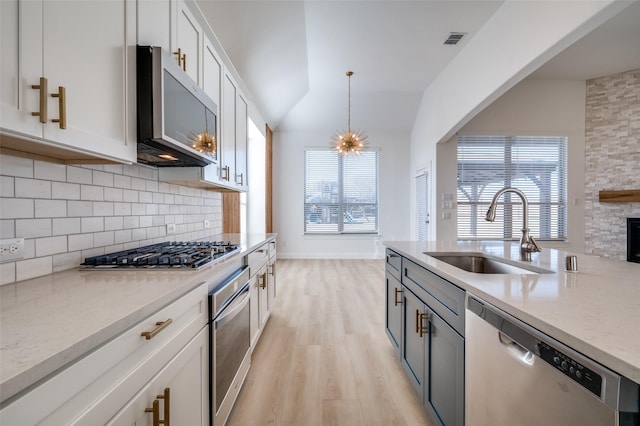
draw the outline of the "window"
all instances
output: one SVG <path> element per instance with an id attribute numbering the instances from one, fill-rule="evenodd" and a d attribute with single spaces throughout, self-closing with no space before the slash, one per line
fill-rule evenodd
<path id="1" fill-rule="evenodd" d="M 306 150 L 305 155 L 305 194 L 304 213 L 305 233 L 324 233 L 328 234 L 345 233 L 378 233 L 378 151 L 366 151 L 356 155 L 343 156 L 334 151 L 322 150 Z"/>
<path id="2" fill-rule="evenodd" d="M 458 239 L 483 239 L 519 240 L 521 235 L 522 215 L 522 202 L 516 194 L 506 193 L 500 198 L 495 222 L 487 222 L 484 218 L 489 205 L 495 193 L 503 187 L 515 187 L 525 193 L 529 203 L 528 225 L 533 236 L 543 240 L 566 240 L 566 216 L 567 196 L 566 192 L 567 144 L 567 137 L 493 136 L 459 136 L 458 141 L 458 172 L 457 193 L 458 215 Z"/>

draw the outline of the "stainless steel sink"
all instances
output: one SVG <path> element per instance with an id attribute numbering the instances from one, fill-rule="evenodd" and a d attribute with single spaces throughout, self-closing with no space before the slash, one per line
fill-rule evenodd
<path id="1" fill-rule="evenodd" d="M 554 273 L 551 271 L 527 265 L 526 267 L 521 265 L 517 266 L 507 261 L 492 257 L 488 257 L 485 253 L 456 252 L 425 252 L 424 254 L 463 270 L 474 273 L 487 274 L 531 274 Z"/>

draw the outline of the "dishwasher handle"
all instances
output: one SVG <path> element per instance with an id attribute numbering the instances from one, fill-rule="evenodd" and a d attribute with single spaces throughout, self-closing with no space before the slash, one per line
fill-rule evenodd
<path id="1" fill-rule="evenodd" d="M 497 331 L 498 339 L 500 343 L 509 354 L 517 360 L 521 362 L 530 366 L 534 364 L 534 354 L 518 343 L 500 331 Z"/>

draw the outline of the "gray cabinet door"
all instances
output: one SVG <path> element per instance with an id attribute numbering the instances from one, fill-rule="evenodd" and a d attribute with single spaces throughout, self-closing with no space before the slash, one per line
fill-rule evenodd
<path id="1" fill-rule="evenodd" d="M 388 270 L 386 273 L 386 313 L 385 317 L 386 325 L 386 331 L 397 357 L 400 357 L 401 353 L 402 329 L 402 285 Z"/>
<path id="2" fill-rule="evenodd" d="M 402 355 L 402 364 L 406 371 L 411 382 L 418 393 L 420 399 L 424 399 L 425 385 L 425 367 L 428 362 L 427 342 L 428 336 L 428 324 L 425 324 L 424 317 L 427 311 L 426 306 L 414 294 L 403 286 L 403 303 L 404 307 L 402 324 L 403 328 Z M 421 325 L 427 325 L 423 329 L 422 336 L 420 332 Z"/>
<path id="3" fill-rule="evenodd" d="M 433 411 L 440 420 L 446 425 L 464 425 L 464 339 L 437 314 L 432 313 L 430 317 L 429 351 L 430 355 L 428 362 L 428 388 L 425 392 L 424 402 L 427 408 Z"/>

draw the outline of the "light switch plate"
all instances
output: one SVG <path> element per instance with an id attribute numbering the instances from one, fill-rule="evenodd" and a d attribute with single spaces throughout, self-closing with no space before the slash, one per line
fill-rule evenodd
<path id="1" fill-rule="evenodd" d="M 204 228 L 210 228 L 210 221 L 208 220 L 204 220 L 204 225 L 203 223 Z"/>
<path id="2" fill-rule="evenodd" d="M 24 238 L 18 238 L 16 239 L 8 239 L 0 241 L 0 263 L 18 260 L 24 258 Z"/>

